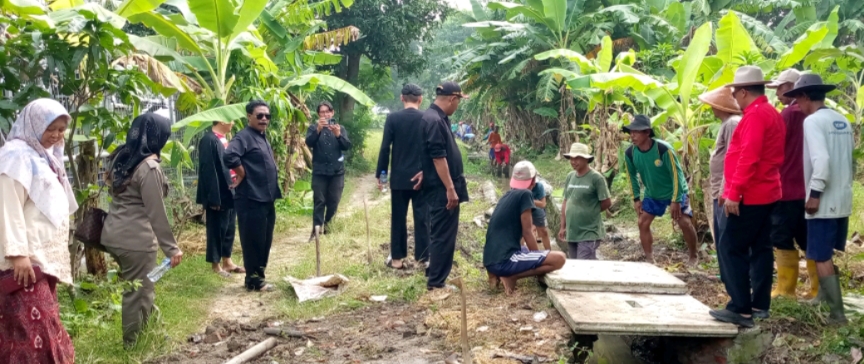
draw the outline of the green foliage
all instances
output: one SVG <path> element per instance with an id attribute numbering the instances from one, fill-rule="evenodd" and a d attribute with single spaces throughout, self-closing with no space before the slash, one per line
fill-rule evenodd
<path id="1" fill-rule="evenodd" d="M 61 311 L 60 317 L 65 329 L 74 337 L 90 328 L 97 328 L 106 329 L 113 318 L 122 311 L 122 295 L 124 291 L 138 289 L 141 285 L 140 281 L 129 282 L 120 280 L 116 270 L 110 270 L 105 280 L 89 276 L 67 288 L 68 300 L 71 304 L 65 309 Z M 62 290 L 58 290 L 58 295 L 63 295 Z"/>

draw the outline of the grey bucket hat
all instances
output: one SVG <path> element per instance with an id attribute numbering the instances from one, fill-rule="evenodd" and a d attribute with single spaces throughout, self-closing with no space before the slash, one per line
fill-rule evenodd
<path id="1" fill-rule="evenodd" d="M 816 74 L 802 74 L 794 86 L 794 88 L 786 92 L 783 96 L 790 97 L 794 97 L 810 91 L 818 91 L 826 93 L 836 89 L 836 85 L 824 84 L 820 76 Z"/>

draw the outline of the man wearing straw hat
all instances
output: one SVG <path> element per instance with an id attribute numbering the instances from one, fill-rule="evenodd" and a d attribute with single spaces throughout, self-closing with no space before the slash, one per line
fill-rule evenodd
<path id="1" fill-rule="evenodd" d="M 711 155 L 709 164 L 711 195 L 713 202 L 713 234 L 715 246 L 719 241 L 727 221 L 723 207 L 722 192 L 724 179 L 723 174 L 724 163 L 730 140 L 734 131 L 741 119 L 741 111 L 732 95 L 731 89 L 727 87 L 721 87 L 699 96 L 698 99 L 712 108 L 712 112 L 721 122 L 721 126 L 716 136 L 715 147 Z"/>
<path id="2" fill-rule="evenodd" d="M 805 205 L 808 232 L 806 257 L 815 261 L 820 283 L 819 294 L 821 301 L 827 302 L 830 308 L 829 323 L 836 324 L 844 324 L 848 321 L 845 316 L 841 289 L 837 273 L 832 260 L 834 250 L 844 251 L 852 207 L 853 159 L 854 141 L 853 132 L 850 124 L 844 116 L 825 106 L 825 94 L 835 89 L 835 85 L 825 85 L 817 74 L 803 74 L 799 79 L 792 90 L 785 93 L 785 97 L 794 97 L 802 112 L 808 115 L 804 123 L 804 143 L 803 160 L 808 198 Z"/>
<path id="3" fill-rule="evenodd" d="M 629 176 L 631 189 L 633 193 L 634 207 L 638 214 L 638 223 L 641 243 L 647 262 L 653 262 L 653 236 L 650 228 L 655 218 L 663 216 L 669 207 L 672 220 L 677 222 L 682 231 L 688 250 L 689 258 L 687 264 L 694 267 L 698 262 L 696 243 L 696 232 L 692 222 L 692 210 L 689 204 L 687 183 L 678 158 L 673 149 L 668 143 L 655 138 L 650 119 L 644 115 L 637 115 L 629 125 L 622 127 L 623 131 L 629 133 L 632 145 L 625 151 L 625 165 Z M 644 187 L 644 194 L 639 181 Z"/>
<path id="4" fill-rule="evenodd" d="M 778 296 L 795 298 L 799 269 L 799 253 L 795 246 L 795 242 L 801 250 L 807 251 L 807 231 L 805 217 L 805 205 L 806 189 L 804 184 L 803 159 L 804 130 L 803 125 L 806 117 L 794 99 L 783 95 L 792 88 L 801 75 L 796 69 L 789 69 L 780 73 L 766 88 L 775 88 L 778 100 L 786 107 L 780 112 L 786 126 L 785 149 L 785 158 L 780 170 L 782 196 L 772 215 L 772 230 L 771 237 L 775 252 L 775 259 L 777 267 L 777 286 L 771 293 L 772 299 Z M 819 282 L 815 261 L 807 259 L 807 268 L 811 288 L 805 299 L 814 299 L 818 292 Z"/>
<path id="5" fill-rule="evenodd" d="M 579 143 L 573 143 L 568 154 L 564 154 L 574 171 L 569 173 L 565 182 L 564 200 L 562 204 L 560 229 L 558 236 L 559 240 L 568 242 L 568 255 L 570 259 L 578 259 L 597 260 L 596 252 L 600 242 L 606 237 L 601 213 L 611 207 L 611 200 L 605 178 L 602 174 L 591 168 L 590 163 L 595 159 L 587 145 Z"/>
<path id="6" fill-rule="evenodd" d="M 781 196 L 780 169 L 784 159 L 785 125 L 780 115 L 764 94 L 766 83 L 762 70 L 752 66 L 744 66 L 737 70 L 732 85 L 732 94 L 743 111 L 743 118 L 733 133 L 724 164 L 725 185 L 723 195 L 725 212 L 728 218 L 727 224 L 718 244 L 718 256 L 725 287 L 731 299 L 725 309 L 710 311 L 711 316 L 720 321 L 732 323 L 744 327 L 754 327 L 753 317 L 767 318 L 771 300 L 770 296 L 773 266 L 773 255 L 770 237 L 771 229 L 771 214 Z"/>

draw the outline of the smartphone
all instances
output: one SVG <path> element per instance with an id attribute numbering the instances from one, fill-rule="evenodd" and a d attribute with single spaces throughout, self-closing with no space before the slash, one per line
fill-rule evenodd
<path id="1" fill-rule="evenodd" d="M 336 125 L 336 123 L 335 119 L 332 118 L 328 120 L 328 124 L 331 125 Z"/>

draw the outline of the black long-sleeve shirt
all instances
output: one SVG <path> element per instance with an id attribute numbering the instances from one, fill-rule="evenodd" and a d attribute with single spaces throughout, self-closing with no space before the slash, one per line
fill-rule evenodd
<path id="1" fill-rule="evenodd" d="M 344 164 L 344 156 L 343 152 L 351 148 L 351 144 L 346 129 L 340 125 L 340 136 L 338 139 L 328 127 L 322 128 L 320 134 L 317 130 L 317 124 L 311 124 L 307 131 L 305 142 L 308 147 L 312 149 L 313 161 L 312 171 L 314 175 L 339 175 L 345 173 Z"/>
<path id="2" fill-rule="evenodd" d="M 220 140 L 211 130 L 204 132 L 198 146 L 198 153 L 199 159 L 196 203 L 203 205 L 206 208 L 214 206 L 218 206 L 224 209 L 233 208 L 233 195 L 229 187 L 231 183 L 230 171 L 225 165 L 224 160 L 225 148 Z"/>
<path id="3" fill-rule="evenodd" d="M 421 122 L 423 112 L 412 108 L 408 108 L 388 115 L 385 122 L 383 136 L 376 172 L 376 178 L 380 178 L 381 171 L 388 171 L 390 185 L 393 190 L 412 190 L 415 183 L 410 180 L 419 172 L 423 171 L 423 130 Z M 390 158 L 391 152 L 392 146 L 392 167 Z"/>
<path id="4" fill-rule="evenodd" d="M 442 188 L 444 185 L 436 170 L 433 159 L 446 158 L 450 175 L 459 198 L 460 202 L 468 202 L 467 184 L 464 174 L 461 152 L 450 130 L 450 120 L 443 110 L 433 103 L 424 113 L 422 121 L 425 151 L 423 161 L 423 169 L 424 175 L 423 188 Z"/>
<path id="5" fill-rule="evenodd" d="M 264 134 L 248 127 L 239 132 L 230 142 L 224 156 L 225 164 L 228 168 L 233 169 L 241 165 L 244 167 L 246 174 L 244 178 L 235 190 L 235 198 L 242 196 L 254 201 L 263 202 L 272 202 L 283 197 L 278 183 L 278 173 L 271 145 L 266 139 Z"/>

